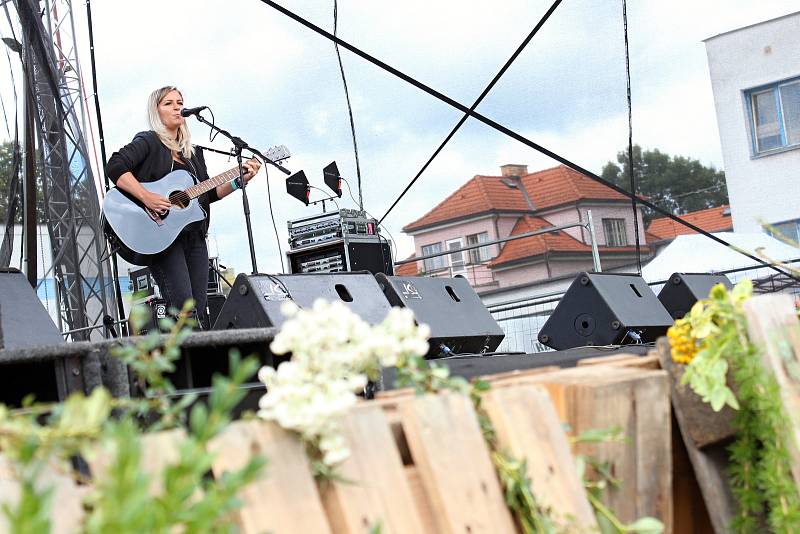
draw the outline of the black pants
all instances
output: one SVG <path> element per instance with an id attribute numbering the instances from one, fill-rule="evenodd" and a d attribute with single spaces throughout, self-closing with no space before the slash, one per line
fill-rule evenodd
<path id="1" fill-rule="evenodd" d="M 208 251 L 203 233 L 199 231 L 184 231 L 178 237 L 173 244 L 160 254 L 151 262 L 150 269 L 155 280 L 168 307 L 173 307 L 180 310 L 187 299 L 193 298 L 195 302 L 195 312 L 202 328 L 208 328 L 206 313 L 209 266 Z"/>

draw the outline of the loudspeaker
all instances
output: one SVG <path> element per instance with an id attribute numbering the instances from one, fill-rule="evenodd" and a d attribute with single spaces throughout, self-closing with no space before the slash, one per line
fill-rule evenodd
<path id="1" fill-rule="evenodd" d="M 274 275 L 263 274 L 253 275 L 240 274 L 236 279 L 225 303 L 214 325 L 213 329 L 246 328 L 275 326 L 279 327 L 286 319 L 279 310 L 285 300 L 292 300 L 301 308 L 311 307 L 316 299 L 320 298 L 331 301 L 340 301 L 367 322 L 374 325 L 383 321 L 391 308 L 384 297 L 376 281 L 370 273 L 345 273 Z"/>
<path id="2" fill-rule="evenodd" d="M 654 342 L 659 336 L 664 335 L 674 321 L 642 277 L 629 274 L 583 273 L 578 275 L 538 334 L 539 342 L 558 350 L 589 345 L 607 345 L 630 344 L 638 342 Z"/>
<path id="3" fill-rule="evenodd" d="M 2 343 L 0 349 L 13 349 L 41 345 L 59 344 L 64 343 L 64 338 L 26 278 L 19 270 L 12 268 L 2 268 L 0 272 L 0 304 L 2 311 L 0 318 L 2 337 Z"/>
<path id="4" fill-rule="evenodd" d="M 375 277 L 388 302 L 393 306 L 407 307 L 413 311 L 417 323 L 428 325 L 431 329 L 430 350 L 427 357 L 434 357 L 451 354 L 492 352 L 497 348 L 504 337 L 504 333 L 468 282 L 463 278 L 419 277 L 398 277 L 377 273 Z"/>
<path id="5" fill-rule="evenodd" d="M 214 325 L 226 300 L 225 294 L 217 293 L 219 294 L 209 294 L 207 297 L 207 301 L 208 315 L 209 325 Z"/>
<path id="6" fill-rule="evenodd" d="M 38 402 L 53 402 L 63 399 L 66 386 L 63 363 L 32 358 L 23 361 L 17 356 L 21 353 L 36 353 L 46 350 L 48 346 L 62 345 L 66 342 L 26 278 L 19 270 L 11 268 L 1 268 L 0 273 L 0 366 L 0 402 L 8 405 L 19 406 L 26 395 L 33 394 Z"/>
<path id="7" fill-rule="evenodd" d="M 733 287 L 731 282 L 725 275 L 717 274 L 689 273 L 673 273 L 658 294 L 658 299 L 674 319 L 681 319 L 698 300 L 708 298 L 710 291 L 716 285 L 722 282 L 728 290 Z"/>

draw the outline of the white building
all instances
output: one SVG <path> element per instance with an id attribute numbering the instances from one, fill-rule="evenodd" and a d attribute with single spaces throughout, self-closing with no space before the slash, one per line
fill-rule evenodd
<path id="1" fill-rule="evenodd" d="M 734 227 L 735 232 L 761 232 L 760 221 L 776 226 L 784 234 L 796 241 L 800 239 L 800 11 L 785 16 L 726 32 L 705 40 Z M 686 117 L 688 127 L 692 117 Z"/>

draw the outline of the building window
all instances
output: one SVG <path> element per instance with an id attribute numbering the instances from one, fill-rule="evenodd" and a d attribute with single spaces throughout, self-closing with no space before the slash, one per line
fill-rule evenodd
<path id="1" fill-rule="evenodd" d="M 464 252 L 461 250 L 462 246 L 462 242 L 460 238 L 453 240 L 448 240 L 446 243 L 448 251 L 453 251 L 448 256 L 451 269 L 452 272 L 463 272 L 465 269 L 465 261 Z"/>
<path id="2" fill-rule="evenodd" d="M 627 246 L 628 242 L 627 241 L 625 219 L 609 218 L 602 220 L 604 232 L 606 240 L 606 245 L 610 247 L 622 247 Z"/>
<path id="3" fill-rule="evenodd" d="M 800 79 L 794 79 L 778 83 L 769 86 L 746 91 L 754 153 L 759 154 L 788 147 L 800 145 Z"/>
<path id="4" fill-rule="evenodd" d="M 424 261 L 424 271 L 429 272 L 439 270 L 444 268 L 444 256 L 437 256 L 437 257 L 426 259 Z M 435 243 L 434 244 L 426 245 L 421 247 L 422 256 L 426 256 L 430 254 L 441 253 L 442 251 L 442 243 Z"/>
<path id="5" fill-rule="evenodd" d="M 477 264 L 485 262 L 491 258 L 490 247 L 487 246 L 469 250 L 469 261 L 473 264 Z M 483 232 L 478 234 L 466 235 L 466 242 L 468 246 L 476 245 L 488 241 L 488 232 Z"/>
<path id="6" fill-rule="evenodd" d="M 796 219 L 794 220 L 773 224 L 771 229 L 768 229 L 768 234 L 779 239 L 788 240 L 794 243 L 800 243 L 800 219 Z"/>

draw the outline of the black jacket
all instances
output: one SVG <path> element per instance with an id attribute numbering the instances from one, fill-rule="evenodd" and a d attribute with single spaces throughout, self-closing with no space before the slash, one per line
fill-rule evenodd
<path id="1" fill-rule="evenodd" d="M 159 180 L 171 171 L 173 167 L 173 161 L 170 149 L 162 143 L 155 132 L 151 131 L 138 132 L 131 142 L 111 155 L 105 168 L 107 176 L 116 184 L 118 178 L 127 172 L 131 172 L 140 183 L 153 182 Z M 203 181 L 209 178 L 203 155 L 202 150 L 196 150 L 190 160 L 189 169 L 197 171 L 192 173 L 198 181 Z M 210 217 L 210 203 L 219 200 L 215 187 L 198 198 L 208 217 L 202 224 L 203 231 L 207 233 Z"/>

